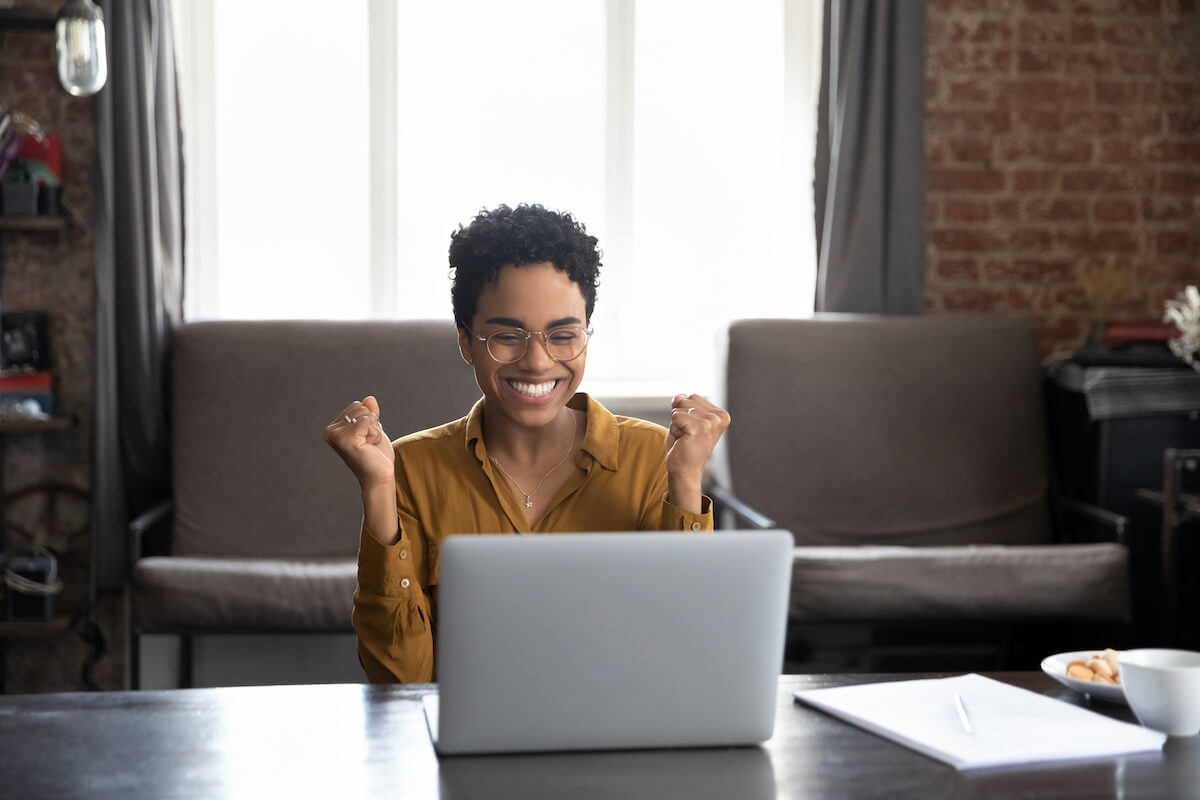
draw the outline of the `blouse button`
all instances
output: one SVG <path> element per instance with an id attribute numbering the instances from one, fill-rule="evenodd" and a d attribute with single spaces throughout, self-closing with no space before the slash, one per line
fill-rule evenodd
<path id="1" fill-rule="evenodd" d="M 697 522 L 693 522 L 691 525 L 691 531 L 700 531 L 702 527 L 701 523 Z"/>
<path id="2" fill-rule="evenodd" d="M 408 555 L 406 550 L 400 550 L 399 553 L 399 558 L 402 560 L 407 559 Z"/>
<path id="3" fill-rule="evenodd" d="M 403 588 L 408 588 L 410 585 L 410 581 L 407 577 L 401 580 L 400 585 Z"/>

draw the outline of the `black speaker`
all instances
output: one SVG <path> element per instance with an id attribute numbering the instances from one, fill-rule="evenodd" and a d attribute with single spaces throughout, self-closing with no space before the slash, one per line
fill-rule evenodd
<path id="1" fill-rule="evenodd" d="M 5 373 L 24 372 L 41 372 L 50 370 L 50 353 L 47 316 L 46 311 L 26 311 L 0 313 L 0 370 Z"/>

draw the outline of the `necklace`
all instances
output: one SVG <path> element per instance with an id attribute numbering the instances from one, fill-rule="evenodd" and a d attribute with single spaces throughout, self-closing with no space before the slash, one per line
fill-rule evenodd
<path id="1" fill-rule="evenodd" d="M 562 465 L 574 449 L 574 442 L 578 426 L 575 416 L 571 414 L 573 429 L 571 440 L 568 449 L 560 461 L 542 477 L 532 491 L 526 492 L 502 466 L 498 458 L 490 457 L 488 458 L 525 498 L 524 503 L 525 508 L 533 508 L 532 497 L 548 477 Z"/>

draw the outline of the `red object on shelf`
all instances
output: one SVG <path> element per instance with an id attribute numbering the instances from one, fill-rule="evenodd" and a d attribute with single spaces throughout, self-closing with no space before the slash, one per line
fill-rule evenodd
<path id="1" fill-rule="evenodd" d="M 1163 342 L 1180 336 L 1180 332 L 1173 323 L 1150 319 L 1109 323 L 1105 325 L 1100 342 L 1102 346 L 1113 347 L 1125 344 Z"/>
<path id="2" fill-rule="evenodd" d="M 0 393 L 20 391 L 51 391 L 53 387 L 53 374 L 49 372 L 35 372 L 10 375 L 6 376 L 0 376 Z"/>
<path id="3" fill-rule="evenodd" d="M 55 410 L 54 386 L 55 382 L 53 372 L 41 372 L 0 376 L 0 404 L 33 399 L 44 413 L 53 414 Z"/>
<path id="4" fill-rule="evenodd" d="M 62 143 L 60 135 L 48 134 L 44 143 L 37 140 L 34 136 L 26 135 L 22 137 L 20 148 L 17 154 L 17 159 L 26 159 L 39 161 L 46 165 L 58 180 L 62 182 Z"/>

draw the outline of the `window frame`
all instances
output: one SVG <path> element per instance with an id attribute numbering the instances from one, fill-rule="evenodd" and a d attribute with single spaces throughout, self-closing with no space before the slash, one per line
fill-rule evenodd
<path id="1" fill-rule="evenodd" d="M 395 176 L 398 163 L 396 45 L 397 0 L 367 0 L 368 25 L 370 202 L 368 282 L 362 286 L 364 317 L 393 317 L 398 315 L 398 288 L 404 277 L 394 222 L 398 201 Z M 605 170 L 604 229 L 605 273 L 611 283 L 632 283 L 634 236 L 635 57 L 637 0 L 605 0 Z M 215 164 L 215 11 L 212 3 L 175 0 L 173 7 L 180 72 L 180 97 L 184 122 L 185 164 Z M 216 264 L 218 242 L 216 169 L 191 169 L 187 175 L 185 258 L 185 320 L 203 319 L 217 305 L 219 276 Z M 783 8 L 785 129 L 808 125 L 815 131 L 817 86 L 821 40 L 822 4 L 809 0 L 780 0 Z M 593 390 L 629 397 L 663 397 L 665 384 L 634 379 L 623 381 L 590 381 Z M 636 346 L 630 325 L 617 325 L 604 333 L 619 353 Z M 720 387 L 699 387 L 718 395 Z M 796 159 L 807 157 L 796 147 Z M 813 110 L 810 116 L 800 110 L 806 106 Z M 812 312 L 801 309 L 798 317 Z"/>

